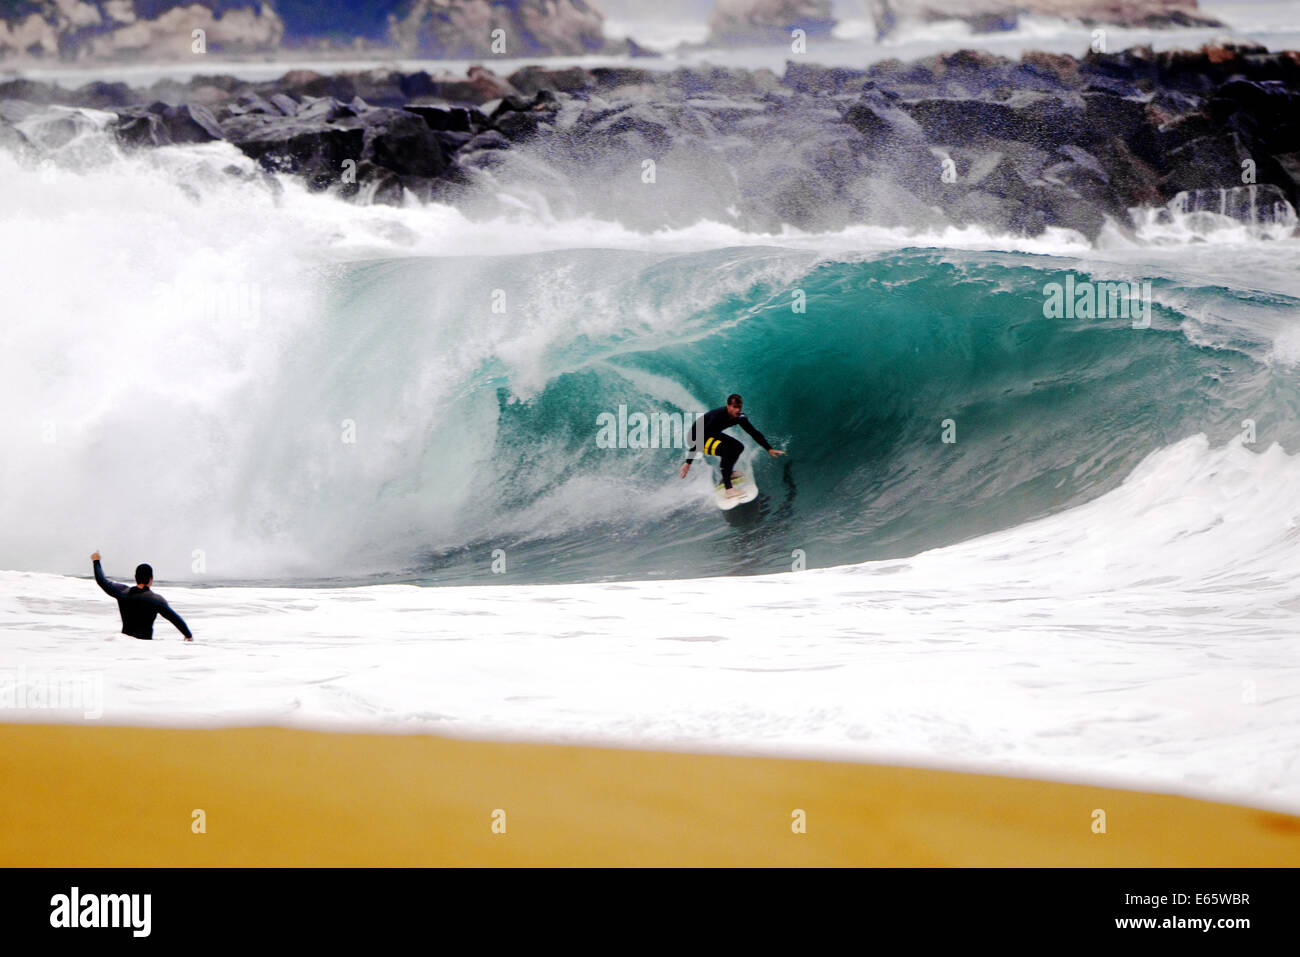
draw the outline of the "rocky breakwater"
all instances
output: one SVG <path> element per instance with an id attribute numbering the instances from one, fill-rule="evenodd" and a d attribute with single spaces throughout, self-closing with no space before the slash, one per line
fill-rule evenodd
<path id="1" fill-rule="evenodd" d="M 714 220 L 752 231 L 831 230 L 862 223 L 906 227 L 981 226 L 993 232 L 1031 236 L 1062 227 L 1095 239 L 1109 224 L 1128 229 L 1131 208 L 1216 208 L 1234 216 L 1286 215 L 1300 200 L 1300 56 L 1236 43 L 1156 54 L 1145 48 L 1082 58 L 1031 52 L 1016 61 L 968 51 L 907 63 L 889 61 L 861 71 L 790 62 L 781 76 L 767 70 L 526 67 L 504 78 L 478 66 L 462 77 L 386 71 L 331 75 L 300 71 L 257 85 L 218 76 L 136 90 L 117 84 L 91 84 L 73 92 L 21 80 L 0 84 L 0 144 L 31 158 L 57 149 L 76 112 L 47 110 L 53 102 L 95 111 L 124 150 L 224 139 L 270 171 L 300 176 L 310 187 L 361 203 L 472 200 L 489 209 L 511 191 L 541 193 L 551 214 L 609 218 L 643 230 Z"/>

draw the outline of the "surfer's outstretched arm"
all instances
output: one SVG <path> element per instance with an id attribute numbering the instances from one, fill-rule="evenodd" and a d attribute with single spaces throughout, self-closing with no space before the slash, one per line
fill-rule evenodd
<path id="1" fill-rule="evenodd" d="M 176 627 L 183 635 L 186 641 L 192 640 L 192 633 L 184 621 L 167 603 L 161 596 L 156 596 L 158 605 L 158 613 Z"/>
<path id="2" fill-rule="evenodd" d="M 770 452 L 772 447 L 762 434 L 753 425 L 747 416 L 742 414 L 739 418 L 739 424 L 742 428 L 745 431 L 758 442 L 761 447 Z"/>
<path id="3" fill-rule="evenodd" d="M 739 418 L 739 425 L 752 437 L 773 457 L 786 454 L 783 451 L 774 449 L 761 433 L 753 425 L 750 421 L 747 416 L 741 415 Z"/>
<path id="4" fill-rule="evenodd" d="M 103 591 L 115 599 L 121 597 L 129 590 L 128 586 L 108 580 L 103 574 L 100 561 L 99 553 L 97 552 L 92 555 L 94 574 L 96 582 Z"/>

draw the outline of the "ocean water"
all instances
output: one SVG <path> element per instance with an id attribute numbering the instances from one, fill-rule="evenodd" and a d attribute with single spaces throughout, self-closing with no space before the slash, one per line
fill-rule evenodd
<path id="1" fill-rule="evenodd" d="M 1294 620 L 1300 595 L 1300 330 L 1300 244 L 1283 229 L 1180 211 L 1107 232 L 1095 245 L 1063 231 L 1025 240 L 971 228 L 854 226 L 835 233 L 751 232 L 702 219 L 644 232 L 562 202 L 543 184 L 501 180 L 493 209 L 353 207 L 284 179 L 280 194 L 220 172 L 253 165 L 224 143 L 121 156 L 93 111 L 81 111 L 43 166 L 0 153 L 5 310 L 0 346 L 0 671 L 12 684 L 54 674 L 95 677 L 108 720 L 198 724 L 253 720 L 813 753 L 1103 779 L 1300 808 Z M 601 416 L 702 413 L 734 390 L 784 459 L 745 456 L 763 497 L 735 523 L 713 509 L 706 469 L 678 480 L 681 448 L 602 448 Z M 146 560 L 199 641 L 147 645 L 116 635 L 114 608 L 85 578 L 95 548 L 118 579 Z M 1150 318 L 1047 315 L 1051 287 L 1068 282 L 1134 282 Z M 10 711 L 19 720 L 85 716 L 33 705 Z"/>

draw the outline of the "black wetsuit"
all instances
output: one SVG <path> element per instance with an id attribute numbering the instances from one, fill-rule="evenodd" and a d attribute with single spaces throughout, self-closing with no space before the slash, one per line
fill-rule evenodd
<path id="1" fill-rule="evenodd" d="M 100 563 L 97 559 L 94 563 L 95 579 L 101 589 L 118 601 L 122 622 L 122 633 L 140 639 L 151 640 L 155 617 L 160 614 L 178 628 L 187 639 L 193 637 L 185 622 L 174 612 L 163 598 L 146 586 L 130 586 L 110 581 L 103 575 Z"/>
<path id="2" fill-rule="evenodd" d="M 725 406 L 707 412 L 695 422 L 690 431 L 688 450 L 686 461 L 690 463 L 697 452 L 720 456 L 724 488 L 731 488 L 732 470 L 744 447 L 740 441 L 731 436 L 724 434 L 723 430 L 735 426 L 741 427 L 765 449 L 770 451 L 772 447 L 765 438 L 752 424 L 743 412 L 733 419 Z"/>

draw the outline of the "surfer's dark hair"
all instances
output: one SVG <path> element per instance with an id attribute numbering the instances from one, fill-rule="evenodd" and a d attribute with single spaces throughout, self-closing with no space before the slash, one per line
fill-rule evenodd
<path id="1" fill-rule="evenodd" d="M 727 405 L 738 404 L 743 404 L 742 397 L 738 394 L 730 394 L 727 399 Z"/>
<path id="2" fill-rule="evenodd" d="M 151 566 L 146 563 L 139 564 L 135 571 L 135 580 L 138 585 L 144 585 L 151 581 L 153 577 L 153 570 Z"/>

